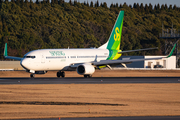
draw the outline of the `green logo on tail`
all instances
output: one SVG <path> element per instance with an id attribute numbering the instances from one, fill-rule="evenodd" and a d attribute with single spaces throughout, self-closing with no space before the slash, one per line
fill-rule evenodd
<path id="1" fill-rule="evenodd" d="M 116 34 L 114 34 L 114 40 L 116 41 L 120 41 L 120 37 L 119 28 L 117 26 L 115 30 Z"/>

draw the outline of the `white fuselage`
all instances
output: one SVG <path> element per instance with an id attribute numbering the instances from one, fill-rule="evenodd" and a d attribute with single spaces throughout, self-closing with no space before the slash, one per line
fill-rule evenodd
<path id="1" fill-rule="evenodd" d="M 59 70 L 64 70 L 64 71 L 68 70 L 69 66 L 73 64 L 80 63 L 90 63 L 94 61 L 106 60 L 107 59 L 109 54 L 109 50 L 107 49 L 96 49 L 92 48 L 94 49 L 49 49 L 35 50 L 27 53 L 21 61 L 21 64 L 25 69 L 33 71 L 40 71 Z"/>

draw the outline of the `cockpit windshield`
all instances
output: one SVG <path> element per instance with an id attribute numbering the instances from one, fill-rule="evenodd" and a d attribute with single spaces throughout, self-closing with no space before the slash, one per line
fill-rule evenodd
<path id="1" fill-rule="evenodd" d="M 34 59 L 36 57 L 34 56 L 25 56 L 22 58 L 30 58 Z"/>

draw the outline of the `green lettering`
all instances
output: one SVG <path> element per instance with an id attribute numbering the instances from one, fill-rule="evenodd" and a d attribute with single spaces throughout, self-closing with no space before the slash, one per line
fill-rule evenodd
<path id="1" fill-rule="evenodd" d="M 52 55 L 50 56 L 65 56 L 65 52 L 64 54 L 63 51 L 50 51 L 48 52 Z"/>

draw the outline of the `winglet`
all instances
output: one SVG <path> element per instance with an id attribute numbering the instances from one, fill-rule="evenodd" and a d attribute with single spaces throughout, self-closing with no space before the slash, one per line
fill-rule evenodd
<path id="1" fill-rule="evenodd" d="M 4 57 L 8 56 L 7 51 L 7 43 L 5 43 L 4 53 Z"/>
<path id="2" fill-rule="evenodd" d="M 167 57 L 167 58 L 171 57 L 177 44 L 178 40 L 177 40 L 174 45 L 171 51 Z"/>
<path id="3" fill-rule="evenodd" d="M 7 49 L 7 43 L 5 43 L 4 52 L 4 58 L 8 59 L 12 59 L 20 61 L 23 59 L 19 57 L 8 56 Z"/>

